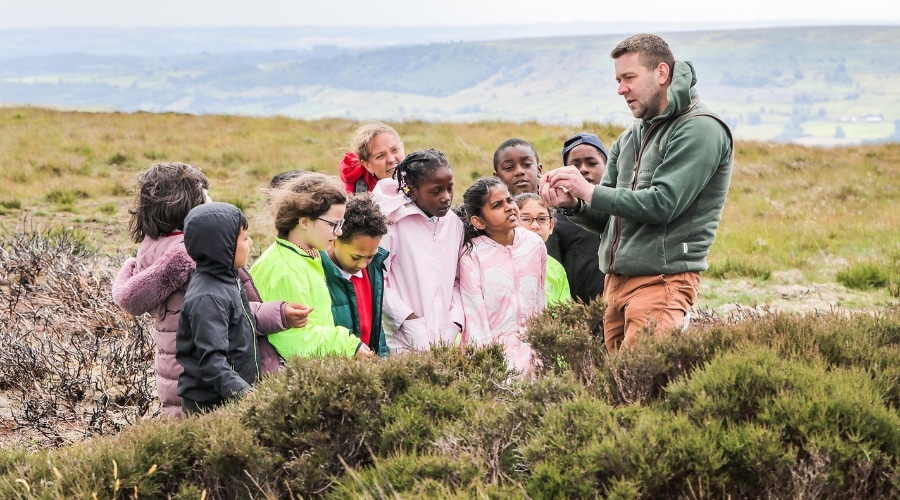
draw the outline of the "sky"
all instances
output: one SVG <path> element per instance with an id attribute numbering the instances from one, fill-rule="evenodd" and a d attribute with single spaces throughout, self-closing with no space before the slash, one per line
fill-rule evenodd
<path id="1" fill-rule="evenodd" d="M 585 22 L 608 23 L 628 22 L 686 24 L 709 23 L 712 30 L 752 23 L 765 25 L 818 24 L 869 24 L 900 25 L 900 9 L 892 8 L 883 0 L 857 0 L 849 4 L 822 0 L 816 4 L 781 0 L 758 0 L 751 2 L 728 2 L 720 0 L 651 0 L 606 2 L 591 0 L 448 0 L 437 2 L 421 0 L 45 0 L 0 0 L 0 29 L 47 27 L 154 27 L 281 26 L 382 26 L 386 27 L 450 25 L 455 26 Z"/>

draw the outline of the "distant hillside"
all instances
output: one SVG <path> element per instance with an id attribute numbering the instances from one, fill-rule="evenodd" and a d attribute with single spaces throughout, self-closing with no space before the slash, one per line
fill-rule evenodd
<path id="1" fill-rule="evenodd" d="M 247 41 L 245 51 L 174 53 L 170 55 L 110 54 L 109 49 L 87 53 L 37 55 L 25 57 L 0 56 L 0 103 L 55 106 L 79 109 L 257 115 L 280 115 L 302 118 L 336 117 L 442 121 L 502 120 L 576 124 L 584 121 L 626 123 L 632 118 L 616 89 L 609 51 L 624 35 L 595 35 L 473 42 L 394 45 L 368 49 L 329 46 L 292 50 L 256 50 L 263 44 Z M 726 118 L 741 139 L 789 141 L 811 144 L 840 144 L 900 140 L 897 125 L 900 120 L 900 61 L 894 52 L 900 44 L 900 27 L 806 27 L 665 33 L 678 59 L 693 60 L 697 69 L 701 96 Z M 108 32 L 109 44 L 115 46 L 115 31 Z M 224 47 L 241 46 L 232 39 Z"/>

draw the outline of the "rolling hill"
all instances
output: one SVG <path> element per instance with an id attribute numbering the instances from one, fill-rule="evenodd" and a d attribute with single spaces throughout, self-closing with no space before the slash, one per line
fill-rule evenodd
<path id="1" fill-rule="evenodd" d="M 386 45 L 368 48 L 328 45 L 283 49 L 259 41 L 264 32 L 249 35 L 223 30 L 214 34 L 222 39 L 220 51 L 189 52 L 174 42 L 140 53 L 134 47 L 135 36 L 116 53 L 116 29 L 93 35 L 92 44 L 79 46 L 76 31 L 71 47 L 88 47 L 68 54 L 61 48 L 19 56 L 8 50 L 0 51 L 0 103 L 60 107 L 67 109 L 167 112 L 262 116 L 366 118 L 462 122 L 492 120 L 569 124 L 586 122 L 628 123 L 632 117 L 617 93 L 609 51 L 624 35 L 525 38 L 469 42 Z M 835 26 L 695 31 L 664 34 L 679 59 L 693 60 L 698 71 L 700 95 L 727 119 L 740 139 L 833 145 L 900 140 L 900 63 L 894 51 L 900 44 L 900 27 Z M 16 32 L 15 43 L 41 43 L 37 38 Z M 0 31 L 0 48 L 11 46 L 10 33 Z"/>

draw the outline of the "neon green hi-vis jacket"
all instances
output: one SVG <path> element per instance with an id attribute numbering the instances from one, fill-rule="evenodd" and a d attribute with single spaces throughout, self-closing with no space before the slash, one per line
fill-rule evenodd
<path id="1" fill-rule="evenodd" d="M 268 335 L 268 340 L 285 360 L 295 356 L 309 357 L 336 354 L 352 357 L 361 344 L 359 338 L 351 334 L 347 328 L 335 325 L 332 313 L 332 306 L 321 259 L 318 255 L 314 258 L 288 241 L 278 238 L 255 262 L 249 271 L 264 301 L 279 300 L 313 307 L 306 326 Z"/>
<path id="2" fill-rule="evenodd" d="M 548 306 L 560 303 L 571 301 L 572 299 L 570 288 L 565 270 L 560 262 L 548 255 L 545 281 L 546 293 L 546 302 Z"/>

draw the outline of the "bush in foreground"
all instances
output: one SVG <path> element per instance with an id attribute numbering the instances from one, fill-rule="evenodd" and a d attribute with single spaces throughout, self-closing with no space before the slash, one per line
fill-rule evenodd
<path id="1" fill-rule="evenodd" d="M 291 361 L 283 372 L 262 382 L 246 399 L 205 416 L 183 420 L 137 419 L 149 410 L 150 342 L 140 320 L 130 321 L 110 304 L 108 268 L 99 269 L 86 243 L 65 232 L 42 236 L 24 235 L 4 244 L 0 283 L 9 300 L 2 314 L 2 388 L 14 395 L 7 430 L 36 430 L 55 450 L 6 449 L 0 453 L 0 498 L 383 498 L 388 497 L 477 498 L 558 497 L 668 498 L 766 498 L 770 497 L 891 498 L 900 490 L 900 308 L 894 306 L 873 314 L 760 315 L 747 322 L 705 321 L 684 334 L 642 335 L 637 348 L 608 355 L 599 336 L 603 302 L 555 306 L 530 324 L 529 338 L 542 365 L 533 379 L 524 380 L 509 372 L 500 347 L 494 346 L 462 353 L 450 347 L 382 360 L 312 359 Z M 66 444 L 72 431 L 85 433 L 82 442 Z"/>
<path id="2" fill-rule="evenodd" d="M 891 308 L 879 314 L 795 316 L 773 315 L 746 322 L 693 329 L 690 334 L 643 339 L 636 349 L 611 356 L 597 351 L 590 362 L 566 357 L 567 351 L 538 352 L 539 358 L 555 362 L 532 381 L 510 376 L 497 346 L 463 353 L 451 348 L 382 360 L 313 359 L 292 361 L 283 373 L 264 381 L 244 401 L 208 415 L 179 422 L 146 422 L 123 430 L 120 434 L 32 454 L 9 450 L 0 455 L 0 496 L 7 498 L 61 497 L 150 498 L 421 498 L 615 497 L 620 498 L 724 498 L 801 497 L 888 498 L 900 495 L 900 418 L 896 403 L 896 355 L 900 338 L 900 308 Z M 585 322 L 583 315 L 566 313 L 556 319 Z M 554 332 L 576 328 L 553 322 Z M 535 326 L 533 335 L 551 334 Z"/>
<path id="3" fill-rule="evenodd" d="M 93 436 L 113 434 L 153 412 L 153 345 L 146 320 L 123 313 L 111 300 L 113 258 L 96 254 L 87 238 L 75 231 L 52 230 L 44 232 L 17 233 L 0 238 L 0 337 L 0 389 L 3 393 L 2 427 L 17 434 L 14 442 L 32 447 L 52 447 Z"/>

